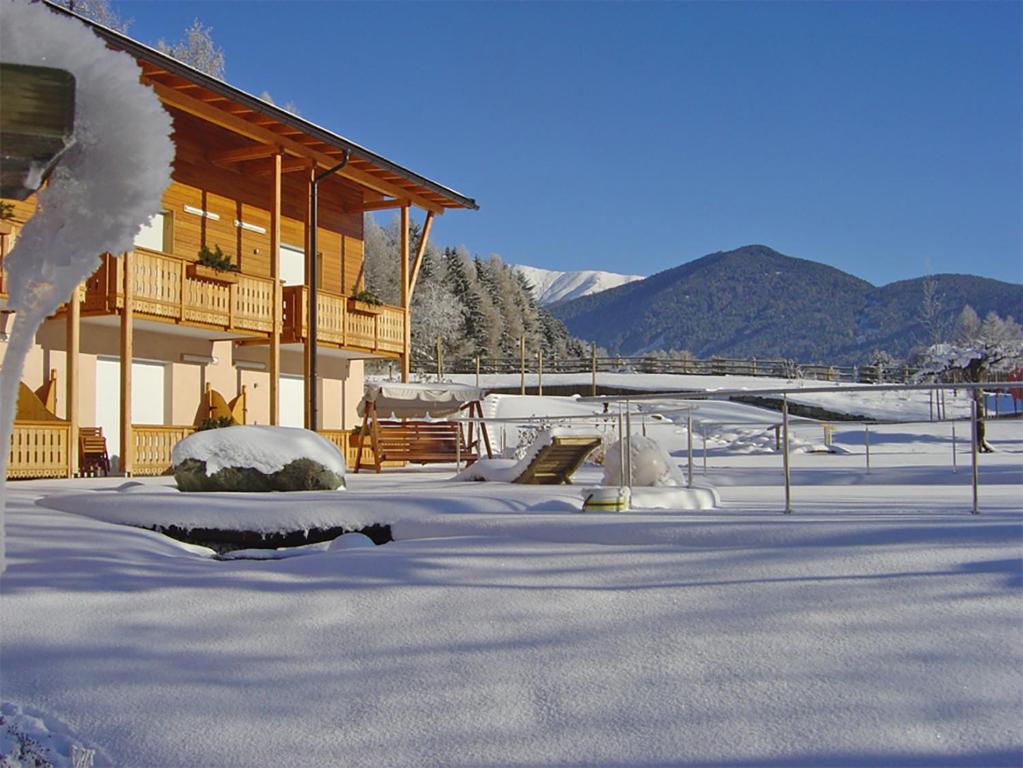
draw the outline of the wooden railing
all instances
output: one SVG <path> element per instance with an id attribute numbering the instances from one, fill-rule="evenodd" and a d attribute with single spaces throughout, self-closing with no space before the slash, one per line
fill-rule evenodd
<path id="1" fill-rule="evenodd" d="M 12 435 L 8 474 L 8 478 L 40 478 L 69 477 L 71 472 L 71 455 L 69 450 L 70 436 L 70 423 L 61 421 L 20 421 L 15 423 Z"/>
<path id="2" fill-rule="evenodd" d="M 224 273 L 223 279 L 198 279 L 188 276 L 189 263 L 178 258 L 144 249 L 137 249 L 132 253 L 134 284 L 134 310 L 138 315 L 195 326 L 206 326 L 230 331 L 268 333 L 272 330 L 273 304 L 273 280 L 236 273 Z M 86 314 L 99 314 L 112 312 L 123 307 L 123 260 L 105 254 L 99 269 L 88 279 L 82 311 Z"/>
<path id="3" fill-rule="evenodd" d="M 404 337 L 404 313 L 401 308 L 385 305 L 370 305 L 355 301 L 348 297 L 321 290 L 317 291 L 318 342 L 336 345 L 340 347 L 354 347 L 375 352 L 399 354 L 403 351 Z M 289 286 L 284 288 L 283 305 L 283 337 L 285 341 L 299 342 L 307 339 L 308 289 L 304 286 Z"/>
<path id="4" fill-rule="evenodd" d="M 134 439 L 135 451 L 132 474 L 141 476 L 163 475 L 171 469 L 171 457 L 172 451 L 177 442 L 194 432 L 194 427 L 174 425 L 133 425 L 132 430 Z"/>
<path id="5" fill-rule="evenodd" d="M 354 453 L 349 457 L 350 451 L 349 440 L 350 430 L 332 430 L 320 429 L 317 433 L 335 445 L 340 450 L 346 461 L 348 467 L 353 467 Z"/>

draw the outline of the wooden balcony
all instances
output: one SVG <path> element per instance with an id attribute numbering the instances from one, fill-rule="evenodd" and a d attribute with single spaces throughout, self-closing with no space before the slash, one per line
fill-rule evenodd
<path id="1" fill-rule="evenodd" d="M 209 280 L 189 275 L 190 262 L 171 256 L 143 249 L 133 251 L 134 296 L 133 305 L 136 316 L 161 321 L 240 334 L 268 334 L 273 330 L 273 280 L 231 272 L 232 282 Z M 106 254 L 99 269 L 87 280 L 85 299 L 82 306 L 83 315 L 111 314 L 123 307 L 123 260 Z"/>
<path id="2" fill-rule="evenodd" d="M 332 293 L 319 289 L 317 298 L 318 325 L 317 340 L 319 344 L 376 353 L 388 356 L 400 355 L 403 350 L 404 336 L 404 312 L 401 308 L 385 305 L 368 305 L 339 294 Z M 283 327 L 282 340 L 286 343 L 304 342 L 308 335 L 308 289 L 304 286 L 286 286 L 283 295 Z"/>

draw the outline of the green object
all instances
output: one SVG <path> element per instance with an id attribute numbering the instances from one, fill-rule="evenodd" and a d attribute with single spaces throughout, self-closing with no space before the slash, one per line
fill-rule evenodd
<path id="1" fill-rule="evenodd" d="M 352 299 L 371 305 L 382 305 L 383 303 L 381 299 L 373 292 L 367 289 L 357 291 L 352 292 Z"/>
<path id="2" fill-rule="evenodd" d="M 186 492 L 255 492 L 323 490 L 336 490 L 346 487 L 344 478 L 317 462 L 307 458 L 300 458 L 291 462 L 278 471 L 269 475 L 250 467 L 227 467 L 207 476 L 205 462 L 194 459 L 186 459 L 172 469 L 179 490 Z"/>
<path id="3" fill-rule="evenodd" d="M 3 63 L 0 67 L 0 197 L 24 200 L 39 189 L 64 154 L 74 144 L 75 90 L 75 77 L 67 71 L 53 68 Z"/>
<path id="4" fill-rule="evenodd" d="M 215 243 L 213 251 L 204 244 L 199 250 L 197 259 L 197 263 L 221 272 L 226 271 L 231 272 L 235 272 L 239 271 L 239 265 L 231 262 L 230 257 L 223 253 L 219 245 Z"/>

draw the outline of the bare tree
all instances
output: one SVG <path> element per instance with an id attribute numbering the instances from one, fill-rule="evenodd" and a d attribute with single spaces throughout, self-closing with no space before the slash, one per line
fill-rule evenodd
<path id="1" fill-rule="evenodd" d="M 185 38 L 173 44 L 169 44 L 161 38 L 155 46 L 160 51 L 177 59 L 213 77 L 223 79 L 225 70 L 225 62 L 223 50 L 216 45 L 212 36 L 212 27 L 203 26 L 197 18 L 185 32 Z"/>

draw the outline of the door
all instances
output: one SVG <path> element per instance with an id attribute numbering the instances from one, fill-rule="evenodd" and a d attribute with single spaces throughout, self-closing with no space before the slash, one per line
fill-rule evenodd
<path id="1" fill-rule="evenodd" d="M 280 277 L 285 285 L 305 285 L 305 254 L 303 248 L 282 244 L 280 246 Z"/>
<path id="2" fill-rule="evenodd" d="M 96 426 L 101 427 L 106 440 L 108 455 L 120 457 L 120 362 L 118 358 L 97 358 L 96 375 Z M 132 424 L 164 424 L 165 385 L 165 366 L 161 363 L 132 362 Z"/>
<path id="3" fill-rule="evenodd" d="M 281 375 L 279 392 L 280 398 L 280 410 L 279 417 L 281 426 L 304 428 L 305 408 L 305 400 L 304 381 L 302 376 L 288 375 Z"/>

